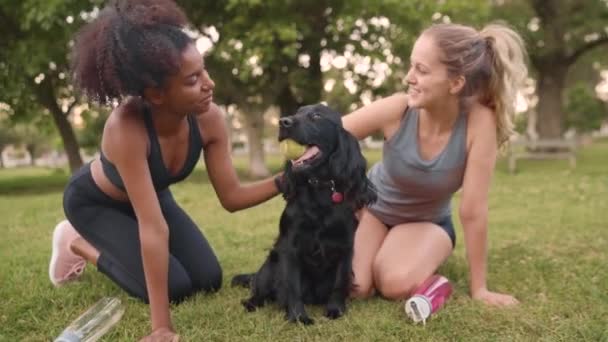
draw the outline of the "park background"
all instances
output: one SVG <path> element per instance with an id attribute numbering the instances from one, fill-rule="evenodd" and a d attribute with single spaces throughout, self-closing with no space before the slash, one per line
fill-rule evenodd
<path id="1" fill-rule="evenodd" d="M 280 169 L 282 161 L 277 152 L 276 136 L 278 117 L 294 113 L 298 106 L 323 101 L 344 113 L 403 89 L 410 49 L 417 35 L 431 23 L 452 22 L 480 26 L 499 20 L 516 28 L 524 37 L 529 53 L 530 77 L 518 95 L 515 141 L 567 141 L 575 143 L 576 166 L 555 158 L 519 161 L 515 173 L 509 172 L 507 150 L 498 163 L 490 195 L 489 252 L 489 288 L 514 294 L 523 303 L 515 309 L 502 310 L 486 307 L 469 299 L 467 292 L 467 269 L 460 224 L 456 219 L 459 241 L 454 254 L 440 271 L 454 282 L 456 292 L 447 306 L 423 328 L 407 321 L 400 304 L 376 298 L 351 302 L 349 314 L 337 321 L 321 320 L 321 310 L 311 311 L 318 322 L 313 328 L 287 324 L 279 311 L 271 307 L 246 315 L 239 302 L 248 292 L 228 286 L 231 275 L 258 268 L 277 231 L 277 220 L 284 202 L 279 197 L 253 209 L 231 214 L 221 209 L 201 163 L 187 181 L 172 187 L 176 198 L 204 231 L 223 265 L 225 286 L 218 293 L 199 295 L 172 310 L 176 328 L 185 341 L 288 340 L 332 341 L 439 340 L 494 341 L 608 341 L 608 132 L 608 0 L 310 0 L 242 0 L 200 1 L 178 0 L 192 21 L 191 32 L 216 84 L 215 100 L 224 110 L 232 141 L 235 164 L 243 181 L 263 177 Z M 103 0 L 0 0 L 0 247 L 0 341 L 48 341 L 102 296 L 119 296 L 127 305 L 126 315 L 104 340 L 135 340 L 148 332 L 148 307 L 127 296 L 90 266 L 82 280 L 59 289 L 52 287 L 47 274 L 52 228 L 64 217 L 61 205 L 62 190 L 72 172 L 97 154 L 102 127 L 110 109 L 89 104 L 70 85 L 68 55 L 75 31 L 98 14 Z M 370 165 L 380 159 L 381 136 L 361 142 Z M 532 145 L 517 146 L 530 156 L 561 155 L 561 148 L 539 148 Z"/>

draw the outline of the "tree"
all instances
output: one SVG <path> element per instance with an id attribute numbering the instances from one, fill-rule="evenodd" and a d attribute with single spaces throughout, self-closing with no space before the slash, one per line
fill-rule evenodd
<path id="1" fill-rule="evenodd" d="M 7 124 L 7 120 L 0 120 L 0 168 L 4 168 L 4 164 L 3 155 L 4 149 L 8 146 L 15 143 L 16 138 L 11 128 Z"/>
<path id="2" fill-rule="evenodd" d="M 89 18 L 89 14 L 97 1 L 67 0 L 52 0 L 48 1 L 28 0 L 18 1 L 0 0 L 0 37 L 0 101 L 8 104 L 15 116 L 26 116 L 42 112 L 48 113 L 60 135 L 72 170 L 79 168 L 82 164 L 78 143 L 68 118 L 79 101 L 68 82 L 68 49 L 73 35 L 80 26 Z"/>
<path id="3" fill-rule="evenodd" d="M 99 149 L 105 123 L 110 113 L 106 108 L 98 106 L 93 106 L 89 105 L 86 109 L 81 112 L 81 117 L 84 123 L 82 128 L 78 130 L 77 134 L 81 147 L 88 153 L 93 153 Z"/>
<path id="4" fill-rule="evenodd" d="M 372 3 L 359 0 L 277 1 L 227 0 L 202 3 L 195 1 L 180 1 L 197 27 L 214 41 L 213 51 L 205 58 L 217 86 L 216 93 L 219 102 L 228 105 L 234 103 L 243 114 L 250 147 L 250 162 L 252 174 L 258 177 L 267 174 L 263 161 L 264 157 L 261 139 L 263 135 L 263 114 L 270 106 L 277 105 L 282 115 L 294 113 L 298 106 L 322 101 L 323 96 L 324 74 L 320 60 L 325 52 L 343 53 L 346 46 L 351 46 L 351 52 L 360 52 L 383 58 L 381 44 L 376 42 L 385 27 L 371 25 L 353 35 L 360 22 L 377 15 L 380 1 Z M 410 12 L 410 22 L 416 22 L 417 13 Z M 361 47 L 362 40 L 367 42 L 367 48 Z M 212 35 L 219 30 L 219 38 Z"/>
<path id="5" fill-rule="evenodd" d="M 565 107 L 567 110 L 565 120 L 567 126 L 575 129 L 579 132 L 588 132 L 599 129 L 608 116 L 604 105 L 601 100 L 597 98 L 592 90 L 584 84 L 579 84 L 570 88 L 566 93 L 566 103 Z"/>
<path id="6" fill-rule="evenodd" d="M 335 53 L 353 57 L 341 71 L 334 67 L 324 74 L 325 80 L 335 80 L 335 86 L 324 94 L 324 98 L 345 112 L 356 108 L 369 101 L 406 89 L 407 85 L 405 79 L 409 64 L 409 56 L 414 43 L 422 31 L 433 23 L 455 22 L 477 26 L 488 21 L 491 6 L 486 0 L 454 1 L 416 1 L 385 0 L 376 2 L 372 6 L 366 6 L 364 12 L 356 11 L 344 20 L 346 24 L 336 25 L 338 29 L 342 26 L 342 40 L 346 41 L 344 48 Z M 353 34 L 358 39 L 352 39 Z M 348 82 L 352 83 L 347 87 Z"/>
<path id="7" fill-rule="evenodd" d="M 602 46 L 608 45 L 608 31 L 605 26 L 608 19 L 608 7 L 604 0 L 590 0 L 586 1 L 570 0 L 506 0 L 498 2 L 494 9 L 494 17 L 507 18 L 509 23 L 513 25 L 524 35 L 527 42 L 530 59 L 536 73 L 538 102 L 537 108 L 538 118 L 538 133 L 541 138 L 558 138 L 563 134 L 565 120 L 563 95 L 568 73 L 574 64 L 578 62 L 584 55 Z"/>
<path id="8" fill-rule="evenodd" d="M 13 129 L 15 135 L 15 139 L 14 143 L 23 145 L 30 155 L 30 165 L 33 166 L 37 157 L 44 151 L 50 149 L 52 138 L 50 132 L 39 124 L 37 126 L 36 122 L 29 122 L 27 123 L 20 123 L 15 125 Z"/>
<path id="9" fill-rule="evenodd" d="M 188 14 L 198 28 L 214 42 L 213 52 L 206 59 L 206 63 L 216 84 L 215 96 L 219 103 L 226 105 L 235 105 L 243 115 L 245 128 L 249 142 L 250 174 L 254 177 L 262 177 L 270 174 L 265 164 L 262 138 L 264 127 L 263 114 L 274 102 L 284 80 L 281 64 L 285 54 L 294 59 L 293 43 L 296 34 L 283 15 L 279 14 L 282 4 L 278 2 L 217 1 L 201 3 L 197 1 L 181 1 Z M 221 31 L 219 35 L 214 36 L 215 29 Z M 276 21 L 269 20 L 272 16 L 276 16 Z"/>

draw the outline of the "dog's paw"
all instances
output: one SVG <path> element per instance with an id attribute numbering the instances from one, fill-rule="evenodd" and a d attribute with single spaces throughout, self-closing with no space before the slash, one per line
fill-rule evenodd
<path id="1" fill-rule="evenodd" d="M 251 312 L 256 311 L 259 306 L 254 300 L 250 298 L 251 299 L 244 300 L 241 302 L 247 312 Z"/>
<path id="2" fill-rule="evenodd" d="M 297 320 L 301 323 L 305 325 L 310 325 L 314 324 L 314 320 L 311 318 L 307 316 L 303 316 L 305 317 L 301 317 Z"/>
<path id="3" fill-rule="evenodd" d="M 241 274 L 233 277 L 231 282 L 231 286 L 239 286 L 247 288 L 250 288 L 253 278 L 254 274 Z"/>
<path id="4" fill-rule="evenodd" d="M 337 305 L 329 305 L 326 309 L 325 316 L 330 319 L 335 319 L 339 318 L 343 316 L 345 312 L 345 308 Z"/>
<path id="5" fill-rule="evenodd" d="M 288 321 L 294 323 L 301 323 L 305 325 L 310 325 L 314 324 L 314 320 L 306 315 L 307 314 L 303 314 L 296 316 L 297 315 L 292 315 L 288 317 L 287 318 Z"/>

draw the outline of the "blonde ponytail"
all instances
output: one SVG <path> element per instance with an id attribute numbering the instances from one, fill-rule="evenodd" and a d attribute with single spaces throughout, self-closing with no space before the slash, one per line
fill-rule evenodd
<path id="1" fill-rule="evenodd" d="M 489 99 L 494 106 L 497 125 L 497 142 L 500 147 L 508 141 L 513 132 L 513 118 L 515 111 L 515 102 L 518 89 L 522 86 L 527 77 L 526 52 L 525 54 L 524 42 L 520 35 L 510 28 L 501 24 L 489 24 L 480 31 L 480 36 L 487 42 L 491 60 L 491 72 L 487 92 Z"/>
<path id="2" fill-rule="evenodd" d="M 448 72 L 451 76 L 464 76 L 466 80 L 464 87 L 460 94 L 464 106 L 469 104 L 471 100 L 477 100 L 495 111 L 497 125 L 497 143 L 500 148 L 506 143 L 513 132 L 513 120 L 517 90 L 523 83 L 527 76 L 526 56 L 523 39 L 514 30 L 503 24 L 491 24 L 486 26 L 479 32 L 472 27 L 456 24 L 436 24 L 425 30 L 423 34 L 432 35 L 442 53 L 441 61 L 447 66 Z"/>

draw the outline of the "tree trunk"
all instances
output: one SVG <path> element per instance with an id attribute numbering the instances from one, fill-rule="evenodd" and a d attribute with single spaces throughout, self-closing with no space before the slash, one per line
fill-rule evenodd
<path id="1" fill-rule="evenodd" d="M 528 112 L 526 132 L 526 137 L 531 140 L 538 140 L 538 124 L 537 126 L 538 119 L 538 115 L 536 109 L 532 109 L 528 111 Z"/>
<path id="2" fill-rule="evenodd" d="M 58 106 L 54 112 L 52 109 L 51 113 L 54 121 L 58 129 L 63 142 L 64 148 L 67 155 L 71 172 L 74 172 L 80 168 L 83 164 L 82 158 L 79 151 L 79 145 L 77 141 L 72 127 L 67 119 L 67 117 Z"/>
<path id="3" fill-rule="evenodd" d="M 259 178 L 268 177 L 270 173 L 265 163 L 265 153 L 263 143 L 264 120 L 262 111 L 256 112 L 244 113 L 244 123 L 246 132 L 248 139 L 249 169 L 250 176 L 253 178 Z"/>
<path id="4" fill-rule="evenodd" d="M 304 74 L 306 81 L 303 83 L 299 82 L 293 86 L 287 82 L 281 89 L 276 98 L 276 103 L 280 109 L 280 116 L 284 116 L 293 115 L 300 106 L 317 103 L 321 100 L 323 93 L 323 76 L 320 62 L 323 49 L 321 43 L 325 37 L 323 28 L 328 27 L 328 20 L 325 11 L 329 6 L 328 1 L 318 1 L 314 2 L 294 2 L 293 10 L 305 17 L 312 27 L 322 28 L 305 35 L 297 54 L 307 54 L 310 58 L 308 68 L 298 67 L 306 72 Z M 297 87 L 305 87 L 305 89 L 300 89 Z M 295 94 L 299 95 L 297 98 Z"/>
<path id="5" fill-rule="evenodd" d="M 34 151 L 35 153 L 35 148 L 33 144 L 26 144 L 26 149 L 28 152 L 30 156 L 30 166 L 35 166 L 35 158 Z"/>
<path id="6" fill-rule="evenodd" d="M 539 68 L 539 78 L 537 88 L 537 93 L 539 97 L 537 112 L 539 138 L 544 139 L 548 139 L 561 138 L 563 131 L 563 123 L 564 117 L 562 107 L 562 96 L 565 78 L 567 73 L 568 68 L 554 63 L 546 63 L 547 67 Z"/>
<path id="7" fill-rule="evenodd" d="M 304 41 L 303 46 L 310 55 L 310 63 L 307 74 L 308 80 L 308 86 L 309 88 L 305 93 L 304 103 L 309 104 L 318 103 L 321 99 L 323 94 L 323 74 L 322 74 L 320 62 L 322 50 L 320 42 L 324 36 L 319 36 L 317 37 L 312 37 L 311 41 Z"/>
<path id="8" fill-rule="evenodd" d="M 3 156 L 4 146 L 0 147 L 0 168 L 4 168 Z"/>
<path id="9" fill-rule="evenodd" d="M 300 105 L 294 95 L 288 82 L 283 88 L 278 96 L 277 100 L 279 107 L 280 113 L 278 114 L 282 117 L 285 116 L 289 116 L 295 114 L 297 110 Z"/>
<path id="10" fill-rule="evenodd" d="M 308 80 L 307 85 L 308 89 L 304 93 L 303 103 L 308 104 L 312 104 L 320 101 L 323 94 L 323 74 L 321 68 L 321 56 L 323 49 L 320 42 L 326 37 L 322 29 L 313 31 L 313 33 L 308 35 L 302 42 L 302 46 L 301 50 L 310 56 L 309 66 L 307 69 L 307 76 Z M 308 19 L 311 23 L 311 27 L 316 27 L 324 28 L 329 25 L 327 17 L 323 14 L 329 6 L 324 0 L 322 3 L 312 5 L 312 14 L 311 12 Z"/>
<path id="11" fill-rule="evenodd" d="M 49 110 L 58 129 L 63 142 L 64 148 L 68 158 L 70 169 L 73 172 L 79 169 L 83 164 L 82 158 L 79 151 L 79 145 L 77 141 L 72 127 L 67 118 L 68 113 L 64 113 L 58 105 L 56 100 L 55 93 L 53 86 L 49 81 L 45 80 L 38 85 L 32 83 L 33 89 L 40 103 Z"/>

